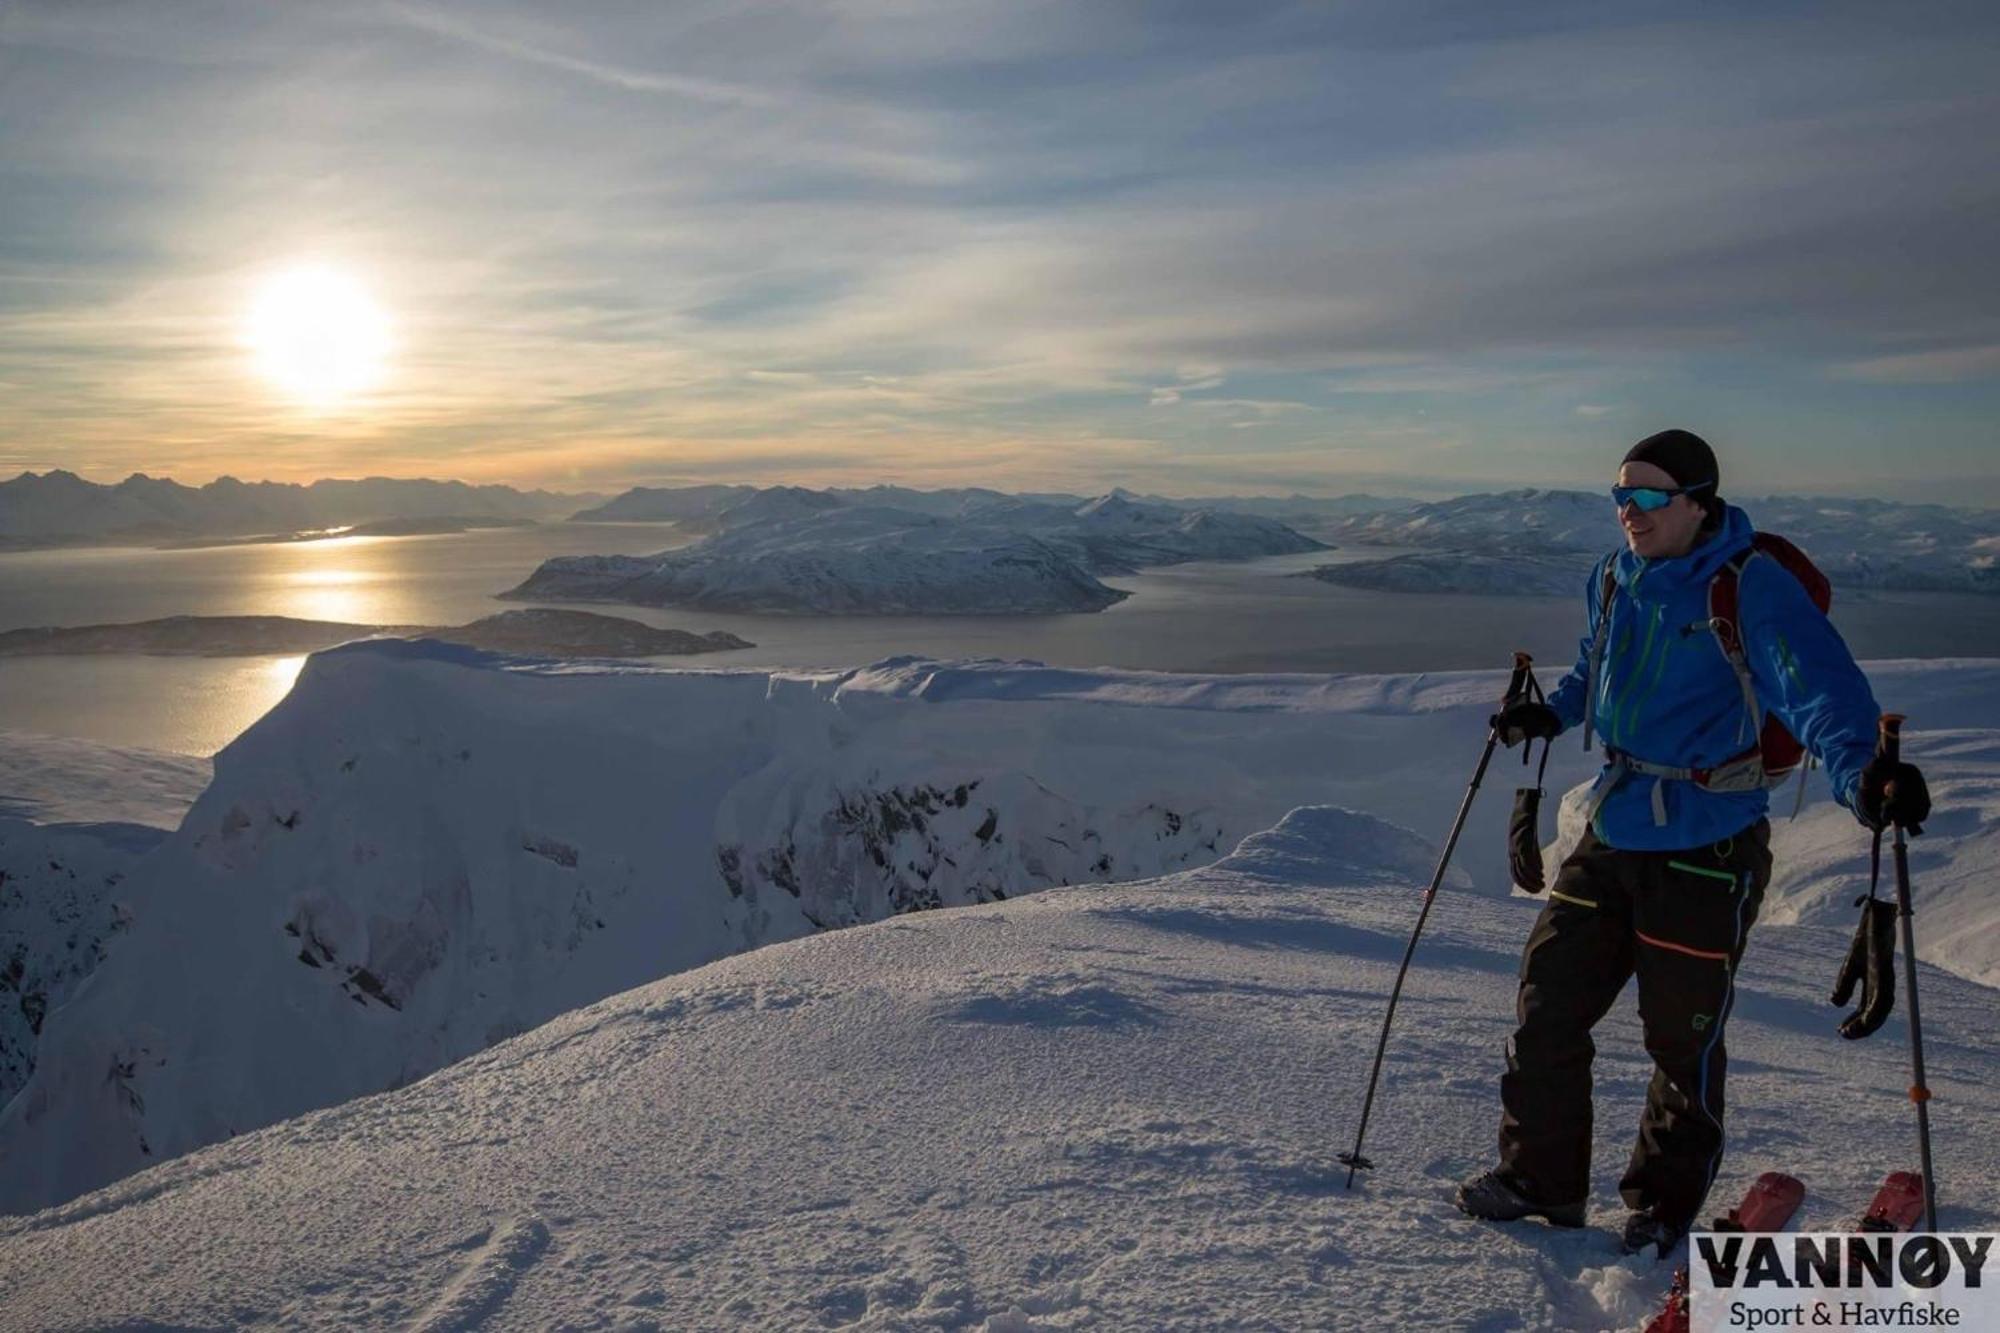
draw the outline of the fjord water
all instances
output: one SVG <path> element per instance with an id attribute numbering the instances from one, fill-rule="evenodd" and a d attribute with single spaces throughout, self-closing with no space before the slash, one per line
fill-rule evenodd
<path id="1" fill-rule="evenodd" d="M 843 667 L 904 653 L 957 658 L 1027 658 L 1052 664 L 1195 672 L 1379 672 L 1503 668 L 1516 646 L 1536 654 L 1551 681 L 1572 660 L 1581 626 L 1582 598 L 1377 593 L 1288 576 L 1320 564 L 1382 558 L 1385 548 L 1353 548 L 1232 564 L 1190 564 L 1104 580 L 1133 595 L 1100 614 L 997 617 L 777 617 L 607 606 L 594 609 L 664 627 L 730 631 L 758 645 L 751 649 L 662 662 L 695 667 Z M 668 524 L 557 524 L 420 537 L 373 538 L 167 551 L 133 548 L 48 550 L 0 555 L 0 628 L 135 621 L 170 615 L 273 615 L 374 624 L 459 624 L 515 605 L 494 600 L 552 554 L 646 554 L 689 541 Z M 0 727 L 207 754 L 223 745 L 286 693 L 303 659 L 110 656 L 0 659 Z M 1860 657 L 2000 656 L 2000 599 L 1958 594 L 1868 594 L 1837 591 L 1835 621 Z"/>

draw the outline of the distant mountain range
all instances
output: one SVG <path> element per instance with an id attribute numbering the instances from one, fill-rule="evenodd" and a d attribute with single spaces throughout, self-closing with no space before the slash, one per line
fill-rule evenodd
<path id="1" fill-rule="evenodd" d="M 1499 494 L 1468 496 L 1381 513 L 1359 513 L 1315 532 L 1344 546 L 1418 547 L 1427 558 L 1399 557 L 1367 565 L 1349 564 L 1315 573 L 1328 581 L 1400 591 L 1490 592 L 1516 582 L 1518 592 L 1567 592 L 1581 587 L 1596 557 L 1624 545 L 1614 511 L 1603 493 L 1524 488 Z M 1884 590 L 2000 593 L 2000 511 L 1867 499 L 1770 496 L 1735 500 L 1759 530 L 1782 534 L 1805 550 L 1836 587 Z"/>
<path id="2" fill-rule="evenodd" d="M 343 526 L 390 534 L 541 521 L 670 523 L 707 541 L 656 557 L 576 558 L 543 566 L 516 595 L 744 610 L 931 612 L 1093 610 L 1120 598 L 1096 577 L 1185 560 L 1243 558 L 1311 549 L 1316 544 L 1413 548 L 1426 558 L 1341 566 L 1316 574 L 1333 582 L 1400 591 L 1550 592 L 1588 568 L 1591 558 L 1622 543 L 1614 512 L 1602 492 L 1532 488 L 1431 502 L 1371 495 L 1162 497 L 1116 489 L 1100 497 L 968 487 L 927 491 L 892 485 L 821 489 L 733 484 L 633 488 L 614 498 L 425 479 L 322 480 L 306 485 L 221 479 L 198 488 L 141 474 L 104 486 L 59 470 L 0 481 L 0 550 L 70 544 L 199 544 L 258 536 L 291 537 Z M 1870 499 L 1733 496 L 1760 529 L 1782 533 L 1806 549 L 1837 586 L 1886 590 L 2000 593 L 2000 511 Z"/>
<path id="3" fill-rule="evenodd" d="M 95 484 L 65 470 L 24 474 L 0 483 L 0 549 L 50 545 L 173 542 L 263 534 L 286 534 L 348 525 L 425 522 L 448 518 L 463 526 L 484 520 L 533 521 L 564 517 L 602 497 L 425 479 L 325 479 L 306 484 L 242 481 L 227 476 L 197 488 L 137 473 L 117 484 Z"/>
<path id="4" fill-rule="evenodd" d="M 675 522 L 687 531 L 712 532 L 758 520 L 796 517 L 837 508 L 876 507 L 951 519 L 1006 505 L 1052 505 L 1071 510 L 1090 501 L 1087 495 L 1049 492 L 1008 493 L 980 487 L 924 491 L 892 485 L 814 490 L 797 487 L 714 484 L 667 488 L 635 487 L 609 500 L 599 492 L 565 493 L 443 480 L 386 478 L 324 479 L 308 484 L 242 481 L 228 476 L 198 487 L 138 472 L 116 484 L 95 483 L 58 468 L 0 481 L 0 550 L 67 545 L 192 544 L 267 536 L 289 538 L 333 528 L 364 527 L 379 535 L 456 530 L 488 523 L 570 520 L 586 522 Z M 1416 501 L 1372 496 L 1170 498 L 1113 491 L 1114 495 L 1140 503 L 1188 511 L 1205 510 L 1264 517 L 1310 533 L 1361 515 L 1395 514 L 1413 507 Z"/>
<path id="5" fill-rule="evenodd" d="M 739 526 L 748 521 L 847 507 L 888 508 L 947 518 L 962 518 L 1021 504 L 1078 508 L 1093 497 L 1068 493 L 1010 493 L 979 487 L 924 491 L 893 485 L 815 490 L 784 486 L 763 488 L 747 485 L 706 485 L 677 488 L 635 487 L 607 503 L 574 514 L 575 522 L 673 521 L 688 529 L 710 531 Z M 1187 511 L 1222 511 L 1271 519 L 1308 532 L 1359 515 L 1393 515 L 1417 507 L 1417 500 L 1361 494 L 1327 497 L 1228 496 L 1183 498 L 1136 494 L 1120 487 L 1109 493 L 1120 500 Z"/>

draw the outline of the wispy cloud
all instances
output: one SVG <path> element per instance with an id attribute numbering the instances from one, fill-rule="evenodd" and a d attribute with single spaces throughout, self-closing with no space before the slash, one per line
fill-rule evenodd
<path id="1" fill-rule="evenodd" d="M 1985 346 L 1954 348 L 1891 355 L 1850 362 L 1835 367 L 1835 374 L 1841 378 L 1870 383 L 1897 384 L 1937 384 L 2000 379 L 2000 343 Z"/>
<path id="2" fill-rule="evenodd" d="M 519 17 L 503 14 L 500 18 L 460 19 L 443 10 L 407 4 L 391 4 L 387 11 L 420 30 L 509 58 L 571 74 L 607 86 L 633 92 L 662 94 L 716 105 L 769 109 L 785 101 L 780 93 L 755 87 L 698 77 L 628 68 L 613 63 L 577 56 L 504 33 L 499 27 Z"/>
<path id="3" fill-rule="evenodd" d="M 1402 466 L 1415 437 L 1559 481 L 1611 420 L 1705 404 L 1774 438 L 1873 433 L 1878 413 L 1954 467 L 1990 438 L 2000 272 L 1986 256 L 2000 211 L 1989 12 L 1920 3 L 1887 25 L 1872 6 L 1836 4 L 1792 22 L 1743 11 L 1633 13 L 1556 5 L 1466 11 L 1251 3 L 1222 11 L 1003 3 L 729 4 L 570 10 L 429 0 L 288 7 L 210 0 L 189 11 L 28 4 L 1 13 L 0 288 L 0 448 L 111 470 L 173 456 L 294 476 L 340 457 L 384 469 L 418 461 L 607 485 L 681 465 L 762 476 L 927 467 L 1022 485 L 1116 466 L 1249 479 L 1307 465 Z M 304 420 L 248 378 L 232 337 L 247 286 L 267 266 L 309 252 L 364 270 L 396 315 L 401 349 L 393 382 L 348 414 Z"/>

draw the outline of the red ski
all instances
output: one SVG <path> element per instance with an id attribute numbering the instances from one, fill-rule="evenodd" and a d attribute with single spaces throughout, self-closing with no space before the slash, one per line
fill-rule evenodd
<path id="1" fill-rule="evenodd" d="M 1780 1172 L 1767 1172 L 1757 1178 L 1737 1206 L 1711 1223 L 1710 1230 L 1717 1232 L 1750 1232 L 1765 1233 L 1782 1231 L 1804 1199 L 1805 1187 L 1798 1179 Z"/>
<path id="2" fill-rule="evenodd" d="M 1739 1204 L 1711 1222 L 1709 1230 L 1768 1233 L 1782 1231 L 1797 1211 L 1804 1198 L 1805 1187 L 1798 1179 L 1779 1172 L 1766 1172 L 1754 1181 Z M 1665 1302 L 1660 1312 L 1646 1325 L 1645 1333 L 1688 1333 L 1690 1322 L 1688 1299 L 1689 1273 L 1684 1263 L 1676 1270 Z"/>
<path id="3" fill-rule="evenodd" d="M 1897 1232 L 1909 1230 L 1923 1214 L 1924 1202 L 1923 1177 L 1918 1173 L 1899 1171 L 1890 1174 L 1885 1178 L 1861 1220 L 1860 1229 L 1866 1232 Z"/>

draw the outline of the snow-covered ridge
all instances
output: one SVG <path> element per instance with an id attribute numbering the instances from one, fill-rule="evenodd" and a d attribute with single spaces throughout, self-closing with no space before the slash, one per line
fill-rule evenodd
<path id="1" fill-rule="evenodd" d="M 1125 597 L 1096 576 L 1194 560 L 1233 560 L 1319 549 L 1320 544 L 1271 519 L 1139 502 L 1116 492 L 1073 507 L 986 494 L 958 498 L 954 514 L 851 501 L 842 494 L 771 487 L 700 516 L 700 525 L 714 534 L 690 546 L 646 557 L 561 557 L 546 561 L 507 597 L 683 606 L 718 611 L 826 614 L 1037 614 L 1098 611 Z"/>
<path id="2" fill-rule="evenodd" d="M 143 902 L 174 902 L 174 912 L 141 910 L 87 992 L 45 1026 L 36 1077 L 0 1115 L 0 1208 L 46 1204 L 213 1139 L 409 1080 L 578 1005 L 631 985 L 777 940 L 911 910 L 996 900 L 1063 883 L 1135 879 L 1213 860 L 1309 792 L 1341 787 L 1342 732 L 1386 725 L 1340 713 L 1381 699 L 1380 682 L 1274 677 L 1219 680 L 1049 671 L 1029 665 L 893 662 L 851 673 L 692 672 L 526 663 L 433 643 L 384 640 L 350 645 L 309 659 L 291 696 L 217 757 L 214 782 L 143 870 Z M 1147 720 L 1173 708 L 1171 729 Z"/>
<path id="3" fill-rule="evenodd" d="M 1333 1154 L 1349 1142 L 1387 990 L 1416 908 L 1427 839 L 1351 810 L 1298 810 L 1218 864 L 1146 883 L 1080 888 L 802 939 L 649 984 L 566 1015 L 410 1087 L 248 1133 L 35 1217 L 0 1219 L 0 1327 L 29 1329 L 231 1326 L 683 1330 L 766 1328 L 935 1329 L 988 1333 L 1097 1328 L 1203 1333 L 1220 1328 L 1635 1328 L 1657 1307 L 1671 1267 L 1615 1253 L 1616 1179 L 1650 1071 L 1629 997 L 1600 1026 L 1596 1077 L 1600 1134 L 1591 1228 L 1495 1227 L 1456 1214 L 1449 1185 L 1489 1165 L 1518 951 L 1536 905 L 1448 891 L 1438 898 L 1399 1018 L 1367 1146 L 1378 1165 L 1350 1192 Z M 1846 1225 L 1885 1169 L 1913 1158 L 1901 1017 L 1868 1042 L 1840 1041 L 1824 991 L 1846 931 L 1811 927 L 1753 933 L 1730 1028 L 1730 1142 L 1715 1197 L 1733 1197 L 1774 1163 L 1808 1181 L 1807 1230 Z M 1970 1232 L 2000 1226 L 2000 1098 L 1991 991 L 1926 968 L 1922 983 L 1945 1227 Z"/>

